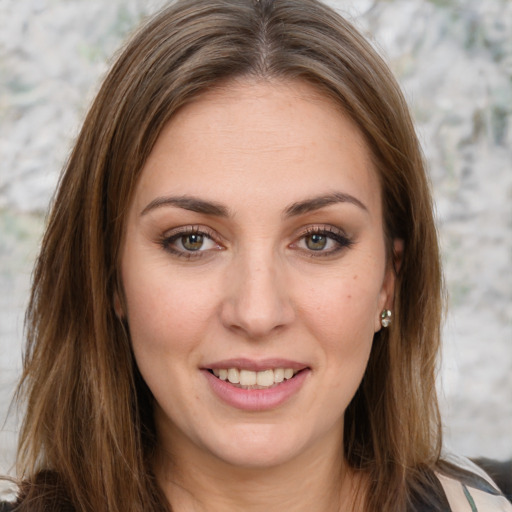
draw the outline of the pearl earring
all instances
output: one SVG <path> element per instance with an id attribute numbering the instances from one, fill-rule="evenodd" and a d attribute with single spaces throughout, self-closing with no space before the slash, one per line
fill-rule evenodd
<path id="1" fill-rule="evenodd" d="M 381 313 L 381 324 L 383 328 L 387 328 L 391 323 L 391 319 L 392 313 L 389 309 L 384 309 Z"/>

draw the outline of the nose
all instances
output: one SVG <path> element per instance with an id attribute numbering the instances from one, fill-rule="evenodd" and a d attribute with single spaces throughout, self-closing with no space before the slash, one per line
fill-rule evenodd
<path id="1" fill-rule="evenodd" d="M 277 258 L 271 256 L 265 257 L 255 255 L 237 262 L 230 268 L 226 290 L 225 298 L 222 304 L 221 319 L 225 327 L 230 330 L 239 332 L 249 339 L 261 339 L 281 330 L 294 321 L 295 313 L 290 294 L 290 287 L 284 271 Z"/>

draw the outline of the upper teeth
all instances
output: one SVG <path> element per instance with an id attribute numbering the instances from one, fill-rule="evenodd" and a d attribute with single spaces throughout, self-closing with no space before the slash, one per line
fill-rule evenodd
<path id="1" fill-rule="evenodd" d="M 268 387 L 293 377 L 296 372 L 290 368 L 280 368 L 263 370 L 258 372 L 254 371 L 235 368 L 230 368 L 228 369 L 214 369 L 213 374 L 223 380 L 227 380 L 233 384 L 239 384 L 243 386 L 255 386 L 253 385 Z"/>

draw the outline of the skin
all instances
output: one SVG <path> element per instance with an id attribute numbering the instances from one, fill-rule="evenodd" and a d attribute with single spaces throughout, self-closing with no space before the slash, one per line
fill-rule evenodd
<path id="1" fill-rule="evenodd" d="M 118 313 L 128 319 L 136 362 L 155 399 L 155 417 L 160 449 L 155 465 L 156 476 L 175 510 L 337 510 L 350 499 L 361 481 L 344 466 L 342 448 L 344 412 L 362 379 L 383 308 L 390 308 L 395 276 L 386 260 L 380 186 L 367 145 L 355 124 L 311 85 L 300 82 L 255 81 L 246 78 L 209 91 L 179 111 L 163 130 L 142 172 L 128 215 L 122 251 L 123 308 L 117 300 Z M 225 403 L 212 390 L 202 370 L 212 362 L 234 358 L 261 359 L 282 358 L 306 364 L 307 375 L 298 391 L 278 407 L 261 411 L 244 411 Z M 187 205 L 165 202 L 168 197 L 195 197 L 223 208 L 226 216 L 189 210 Z M 345 199 L 290 214 L 291 205 L 334 194 Z M 187 251 L 184 245 L 194 240 L 180 232 L 184 227 L 204 233 L 196 251 Z"/>

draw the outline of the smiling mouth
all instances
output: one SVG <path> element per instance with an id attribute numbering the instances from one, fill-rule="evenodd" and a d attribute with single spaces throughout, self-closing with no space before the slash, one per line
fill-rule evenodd
<path id="1" fill-rule="evenodd" d="M 302 371 L 289 368 L 284 368 L 268 369 L 261 371 L 255 371 L 236 368 L 228 368 L 224 369 L 211 369 L 208 371 L 223 381 L 227 381 L 235 387 L 248 390 L 254 390 L 269 389 L 279 385 L 283 382 L 289 380 Z"/>

